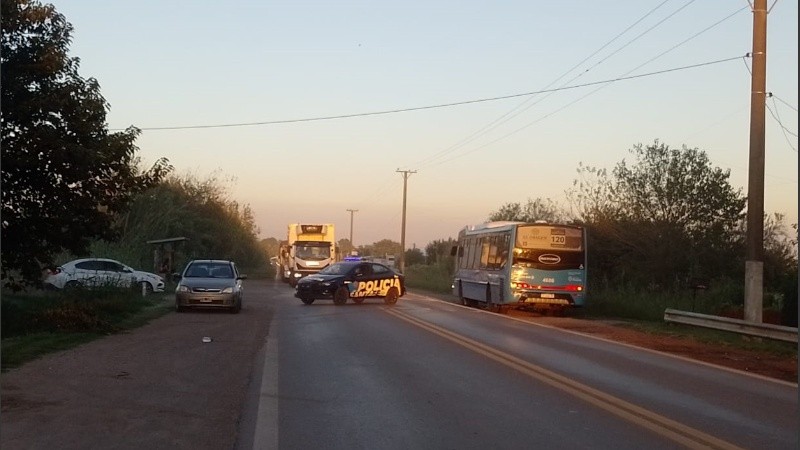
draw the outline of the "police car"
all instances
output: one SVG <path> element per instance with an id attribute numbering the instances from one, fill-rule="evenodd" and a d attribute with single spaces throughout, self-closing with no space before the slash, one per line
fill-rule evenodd
<path id="1" fill-rule="evenodd" d="M 405 294 L 404 276 L 385 265 L 379 263 L 355 260 L 345 260 L 331 265 L 315 274 L 304 277 L 297 282 L 295 296 L 306 304 L 311 304 L 318 299 L 332 299 L 334 304 L 341 305 L 347 303 L 348 299 L 358 304 L 362 303 L 366 298 L 383 298 L 385 304 L 392 305 L 396 303 L 399 297 Z"/>

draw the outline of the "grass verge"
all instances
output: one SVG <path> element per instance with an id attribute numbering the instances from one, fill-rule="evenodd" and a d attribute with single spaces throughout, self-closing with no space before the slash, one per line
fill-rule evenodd
<path id="1" fill-rule="evenodd" d="M 139 327 L 172 310 L 169 295 L 160 293 L 144 297 L 135 292 L 117 289 L 103 289 L 94 291 L 2 293 L 2 339 L 0 343 L 0 367 L 5 371 L 47 354 L 72 348 L 99 338 Z"/>

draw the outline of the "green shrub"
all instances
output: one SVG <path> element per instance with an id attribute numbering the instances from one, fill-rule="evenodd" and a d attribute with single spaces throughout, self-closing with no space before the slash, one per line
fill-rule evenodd
<path id="1" fill-rule="evenodd" d="M 114 324 L 152 305 L 155 300 L 152 296 L 144 298 L 137 292 L 131 289 L 104 288 L 95 290 L 82 289 L 43 293 L 13 294 L 2 294 L 2 338 L 40 332 L 90 332 L 107 333 L 118 329 Z"/>
<path id="2" fill-rule="evenodd" d="M 452 291 L 451 287 L 452 283 L 452 272 L 443 264 L 424 265 L 418 264 L 406 268 L 405 275 L 405 279 L 407 287 L 417 288 L 435 292 L 448 293 Z"/>

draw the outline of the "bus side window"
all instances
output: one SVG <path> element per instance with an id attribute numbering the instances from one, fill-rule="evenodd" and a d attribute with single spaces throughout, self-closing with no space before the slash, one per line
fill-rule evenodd
<path id="1" fill-rule="evenodd" d="M 481 239 L 480 266 L 481 269 L 486 269 L 490 267 L 489 256 L 490 258 L 490 242 L 491 236 L 485 236 Z"/>

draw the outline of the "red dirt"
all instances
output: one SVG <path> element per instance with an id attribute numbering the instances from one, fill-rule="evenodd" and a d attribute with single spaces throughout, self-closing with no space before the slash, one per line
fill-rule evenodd
<path id="1" fill-rule="evenodd" d="M 704 343 L 687 336 L 652 334 L 632 329 L 617 323 L 560 317 L 535 317 L 535 322 L 551 326 L 658 351 L 768 377 L 798 383 L 798 364 L 797 353 L 790 357 L 774 355 L 769 353 L 738 348 L 729 345 Z"/>

